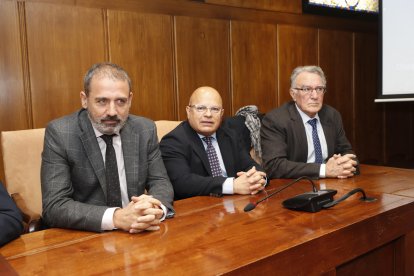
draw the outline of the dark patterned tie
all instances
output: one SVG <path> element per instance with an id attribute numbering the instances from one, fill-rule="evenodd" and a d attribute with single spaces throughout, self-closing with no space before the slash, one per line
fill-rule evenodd
<path id="1" fill-rule="evenodd" d="M 213 177 L 220 176 L 222 176 L 222 174 L 219 161 L 217 155 L 217 154 L 212 144 L 212 137 L 203 137 L 202 139 L 206 142 L 207 146 L 206 150 L 212 174 Z"/>
<path id="2" fill-rule="evenodd" d="M 315 156 L 315 163 L 322 164 L 323 162 L 323 160 L 321 146 L 317 131 L 317 119 L 315 118 L 310 120 L 306 123 L 309 123 L 312 127 L 312 136 L 314 148 Z"/>
<path id="3" fill-rule="evenodd" d="M 120 184 L 118 172 L 116 156 L 112 141 L 114 135 L 102 135 L 101 138 L 105 141 L 106 145 L 105 166 L 105 172 L 107 188 L 107 205 L 110 207 L 122 207 L 121 193 L 120 188 Z"/>

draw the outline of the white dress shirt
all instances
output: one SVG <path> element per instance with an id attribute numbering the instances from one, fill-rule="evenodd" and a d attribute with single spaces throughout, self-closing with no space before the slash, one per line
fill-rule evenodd
<path id="1" fill-rule="evenodd" d="M 219 146 L 216 137 L 216 133 L 215 133 L 210 136 L 214 139 L 212 139 L 212 144 L 216 152 L 219 162 L 222 173 L 222 176 L 226 177 L 227 177 L 227 178 L 223 184 L 222 187 L 222 193 L 225 194 L 232 194 L 234 193 L 233 189 L 233 185 L 234 177 L 228 177 L 224 164 L 224 163 Z M 207 143 L 202 139 L 206 136 L 199 134 L 198 135 L 203 143 L 205 151 L 207 147 Z"/>
<path id="2" fill-rule="evenodd" d="M 128 197 L 127 186 L 124 161 L 122 147 L 121 137 L 118 132 L 113 138 L 112 143 L 115 151 L 117 162 L 118 171 L 120 186 L 122 203 L 122 207 L 125 207 L 129 204 L 130 200 Z M 115 210 L 120 207 L 109 207 L 105 212 L 102 219 L 101 226 L 101 230 L 111 230 L 115 229 L 113 219 L 114 214 Z M 104 162 L 105 162 L 106 152 L 106 143 L 101 137 L 103 134 L 95 128 L 93 127 L 95 134 L 97 138 L 98 142 Z M 160 205 L 164 213 L 164 214 L 161 220 L 165 219 L 167 213 L 167 209 L 164 205 Z"/>
<path id="3" fill-rule="evenodd" d="M 317 114 L 312 118 L 306 114 L 295 104 L 296 107 L 302 119 L 305 128 L 307 140 L 308 150 L 307 159 L 307 163 L 315 163 L 315 153 L 312 135 L 312 126 L 307 122 L 315 117 L 317 120 L 317 131 L 321 146 L 323 160 L 325 160 L 328 156 L 326 139 L 324 133 L 318 114 Z M 320 169 L 319 176 L 324 179 L 326 175 L 326 164 L 321 164 Z"/>

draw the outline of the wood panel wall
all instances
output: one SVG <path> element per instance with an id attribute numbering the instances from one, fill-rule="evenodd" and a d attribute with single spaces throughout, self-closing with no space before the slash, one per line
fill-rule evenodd
<path id="1" fill-rule="evenodd" d="M 200 86 L 208 85 L 216 88 L 221 93 L 223 100 L 223 106 L 227 115 L 231 114 L 232 97 L 230 91 L 230 44 L 229 40 L 230 32 L 230 22 L 227 20 L 208 18 L 198 18 L 183 16 L 176 16 L 174 28 L 175 38 L 176 74 L 177 85 L 176 89 L 178 97 L 178 118 L 181 120 L 186 117 L 185 107 L 188 105 L 190 96 L 194 89 Z"/>
<path id="2" fill-rule="evenodd" d="M 154 119 L 183 120 L 189 96 L 199 85 L 211 85 L 222 93 L 226 115 L 230 115 L 243 105 L 256 104 L 261 112 L 267 112 L 289 100 L 289 76 L 295 66 L 307 64 L 319 64 L 327 74 L 328 88 L 325 100 L 341 112 L 347 134 L 362 163 L 414 167 L 414 111 L 412 103 L 374 104 L 378 86 L 378 26 L 377 22 L 301 14 L 301 0 L 209 0 L 201 1 L 179 0 L 117 0 L 34 0 L 28 1 L 0 0 L 0 127 L 0 131 L 45 127 L 48 121 L 72 112 L 80 107 L 79 93 L 82 89 L 82 79 L 87 69 L 95 62 L 110 61 L 120 64 L 129 72 L 133 82 L 134 99 L 131 112 Z M 0 179 L 4 178 L 1 168 Z"/>

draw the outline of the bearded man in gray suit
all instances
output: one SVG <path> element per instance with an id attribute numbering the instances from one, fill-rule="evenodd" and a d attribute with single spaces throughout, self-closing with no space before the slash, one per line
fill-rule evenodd
<path id="1" fill-rule="evenodd" d="M 94 231 L 121 229 L 134 234 L 145 230 L 158 230 L 160 222 L 166 217 L 171 217 L 175 213 L 172 206 L 173 190 L 165 169 L 159 149 L 155 124 L 148 119 L 128 114 L 132 101 L 131 82 L 127 73 L 117 65 L 109 63 L 100 63 L 91 67 L 84 78 L 84 90 L 80 94 L 82 109 L 72 114 L 50 122 L 46 128 L 41 173 L 43 209 L 43 220 L 49 226 Z"/>
<path id="2" fill-rule="evenodd" d="M 326 91 L 326 78 L 321 68 L 317 66 L 301 66 L 294 69 L 291 75 L 291 83 L 290 94 L 293 100 L 267 113 L 262 122 L 261 133 L 262 159 L 269 178 L 297 178 L 303 176 L 318 178 L 345 178 L 352 177 L 357 171 L 357 162 L 350 143 L 346 137 L 340 113 L 332 107 L 323 103 L 324 95 Z"/>

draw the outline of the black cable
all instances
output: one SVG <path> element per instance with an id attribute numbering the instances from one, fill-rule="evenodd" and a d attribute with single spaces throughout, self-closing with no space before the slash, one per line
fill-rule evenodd
<path id="1" fill-rule="evenodd" d="M 362 193 L 362 198 L 361 196 L 360 200 L 368 202 L 371 202 L 376 200 L 376 198 L 368 197 L 366 195 L 363 189 L 361 188 L 355 188 L 340 198 L 324 205 L 321 207 L 325 208 L 329 208 L 334 206 L 343 201 L 354 194 L 358 192 Z"/>

